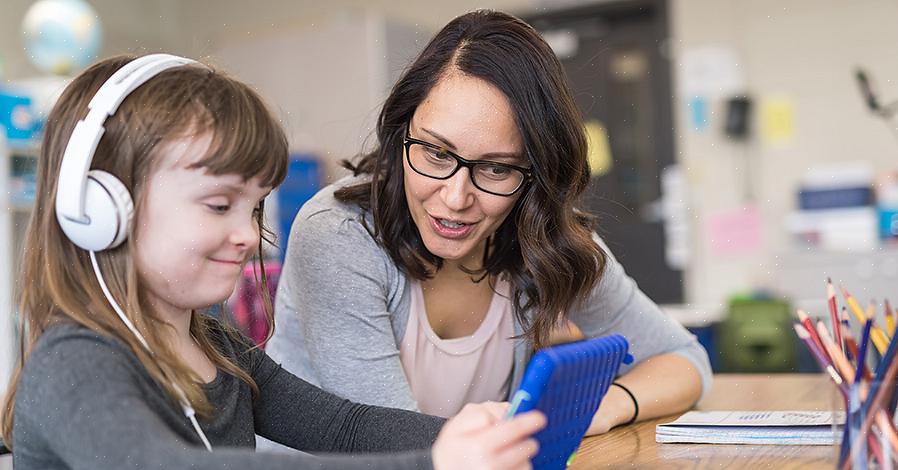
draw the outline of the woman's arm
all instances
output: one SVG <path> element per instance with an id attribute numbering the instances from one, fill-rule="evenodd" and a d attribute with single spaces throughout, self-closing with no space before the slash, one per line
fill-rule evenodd
<path id="1" fill-rule="evenodd" d="M 640 421 L 683 411 L 691 407 L 698 399 L 701 393 L 701 377 L 690 361 L 676 353 L 665 353 L 650 358 L 638 364 L 628 373 L 615 380 L 628 389 L 634 396 L 638 403 L 638 417 Z M 635 409 L 632 398 L 620 387 L 611 386 L 603 399 L 586 435 L 602 434 L 614 427 L 628 422 L 634 415 Z"/>
<path id="2" fill-rule="evenodd" d="M 585 305 L 571 315 L 571 319 L 589 338 L 615 333 L 623 334 L 630 342 L 630 351 L 636 362 L 631 365 L 622 365 L 618 381 L 632 392 L 639 404 L 639 420 L 675 413 L 689 408 L 710 388 L 712 377 L 707 354 L 692 334 L 666 314 L 640 290 L 601 241 L 596 239 L 609 255 L 604 275 Z M 633 415 L 634 408 L 631 398 L 619 387 L 611 386 L 590 428 L 589 435 L 604 432 L 614 426 L 628 422 Z"/>

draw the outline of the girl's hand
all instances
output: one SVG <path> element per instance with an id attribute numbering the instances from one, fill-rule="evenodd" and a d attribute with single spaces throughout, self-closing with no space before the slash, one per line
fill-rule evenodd
<path id="1" fill-rule="evenodd" d="M 507 403 L 488 402 L 480 404 L 467 404 L 459 414 L 449 420 L 442 429 L 432 449 L 433 461 L 435 470 L 452 470 L 456 469 L 473 470 L 531 469 L 530 459 L 537 454 L 538 448 L 537 442 L 530 437 L 545 426 L 546 420 L 542 413 L 535 411 L 522 414 L 509 421 L 504 421 L 504 414 L 508 407 Z"/>

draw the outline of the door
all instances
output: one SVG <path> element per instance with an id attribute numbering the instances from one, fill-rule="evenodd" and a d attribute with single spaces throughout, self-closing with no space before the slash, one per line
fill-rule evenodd
<path id="1" fill-rule="evenodd" d="M 667 14 L 664 0 L 641 0 L 599 4 L 543 14 L 528 19 L 547 39 L 562 61 L 577 104 L 591 132 L 591 146 L 597 145 L 596 139 L 606 135 L 610 161 L 603 171 L 594 175 L 584 201 L 586 208 L 598 217 L 598 231 L 620 262 L 648 296 L 658 303 L 677 303 L 683 300 L 682 271 L 671 267 L 666 263 L 664 229 L 660 212 L 661 170 L 674 162 L 673 136 L 671 111 L 670 66 L 664 54 L 667 37 Z"/>

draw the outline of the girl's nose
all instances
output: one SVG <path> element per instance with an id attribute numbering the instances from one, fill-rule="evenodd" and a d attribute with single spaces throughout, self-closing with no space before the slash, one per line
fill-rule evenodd
<path id="1" fill-rule="evenodd" d="M 256 218 L 252 217 L 250 220 L 236 224 L 231 230 L 230 239 L 231 243 L 239 247 L 250 249 L 258 245 L 260 237 L 260 230 Z"/>

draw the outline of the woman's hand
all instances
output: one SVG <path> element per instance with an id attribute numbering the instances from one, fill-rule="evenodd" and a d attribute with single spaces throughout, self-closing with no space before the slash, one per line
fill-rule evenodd
<path id="1" fill-rule="evenodd" d="M 586 436 L 592 436 L 606 433 L 616 426 L 626 422 L 632 417 L 635 410 L 629 395 L 614 386 L 610 386 L 599 407 L 587 431 Z"/>
<path id="2" fill-rule="evenodd" d="M 545 426 L 546 420 L 542 413 L 535 411 L 522 414 L 509 421 L 504 421 L 504 416 L 509 404 L 505 403 L 488 402 L 480 404 L 467 404 L 459 414 L 449 420 L 442 429 L 432 449 L 433 461 L 435 470 L 452 470 L 457 469 L 472 470 L 531 469 L 530 459 L 537 454 L 538 448 L 537 442 L 530 437 Z"/>

